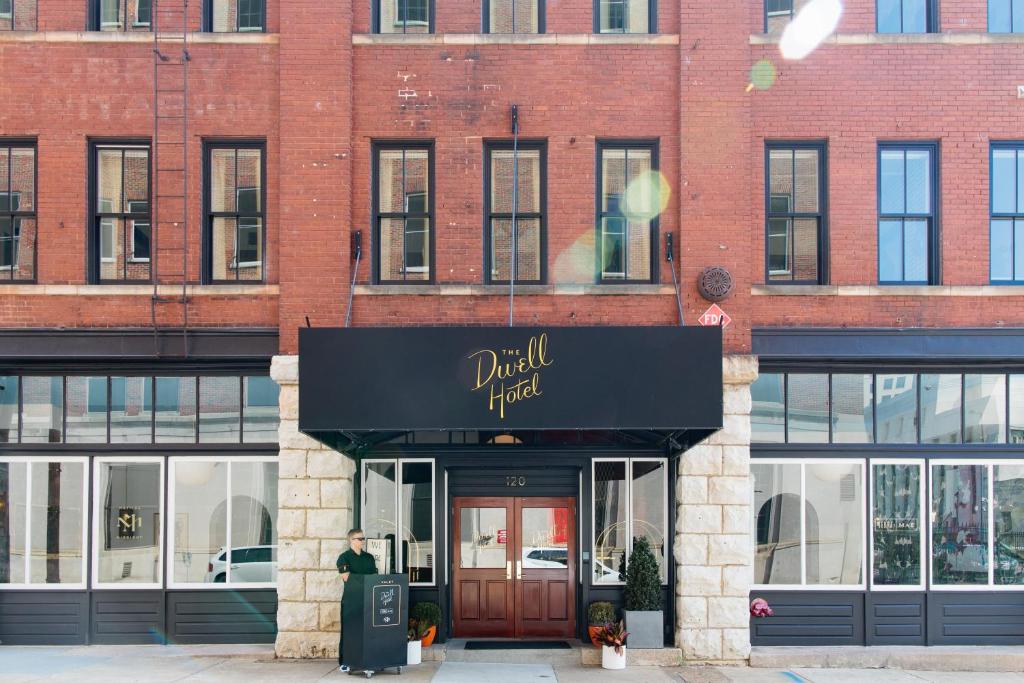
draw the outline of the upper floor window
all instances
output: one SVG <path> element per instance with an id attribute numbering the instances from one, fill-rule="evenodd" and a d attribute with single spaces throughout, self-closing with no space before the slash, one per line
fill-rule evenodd
<path id="1" fill-rule="evenodd" d="M 878 204 L 879 219 L 878 246 L 879 282 L 883 284 L 934 284 L 938 282 L 937 233 L 937 184 L 936 161 L 938 146 L 934 143 L 886 143 L 879 145 Z"/>
<path id="2" fill-rule="evenodd" d="M 597 209 L 599 269 L 598 282 L 618 282 L 627 281 L 650 282 L 654 281 L 657 246 L 657 216 L 660 204 L 657 170 L 657 142 L 599 142 L 598 186 L 600 190 Z"/>
<path id="3" fill-rule="evenodd" d="M 151 276 L 150 259 L 152 232 L 150 214 L 150 152 L 147 144 L 94 144 L 92 151 L 92 218 L 89 243 L 90 282 L 149 281 Z"/>
<path id="4" fill-rule="evenodd" d="M 425 142 L 419 143 L 375 144 L 374 160 L 375 268 L 377 281 L 381 283 L 432 282 L 432 229 L 433 197 L 432 144 Z"/>
<path id="5" fill-rule="evenodd" d="M 595 0 L 595 33 L 656 33 L 655 0 Z"/>
<path id="6" fill-rule="evenodd" d="M 991 209 L 990 232 L 990 278 L 993 283 L 1024 283 L 1024 143 L 1001 143 L 991 145 L 991 184 L 990 201 Z"/>
<path id="7" fill-rule="evenodd" d="M 485 270 L 488 283 L 509 283 L 514 270 L 516 282 L 538 284 L 546 280 L 545 248 L 546 214 L 546 145 L 542 142 L 519 142 L 518 151 L 513 149 L 513 142 L 489 142 L 485 149 Z M 514 244 L 516 257 L 512 258 Z"/>
<path id="8" fill-rule="evenodd" d="M 764 0 L 764 10 L 765 14 L 764 23 L 766 32 L 777 32 L 784 28 L 792 19 L 794 15 L 794 0 Z M 799 0 L 799 6 L 805 5 L 808 0 Z"/>
<path id="9" fill-rule="evenodd" d="M 989 0 L 988 11 L 988 31 L 995 33 L 1024 33 L 1024 0 Z"/>
<path id="10" fill-rule="evenodd" d="M 205 212 L 203 248 L 204 280 L 210 282 L 263 281 L 265 274 L 264 254 L 265 240 L 265 191 L 263 186 L 265 146 L 263 142 L 242 143 L 228 142 L 206 144 L 205 183 Z"/>
<path id="11" fill-rule="evenodd" d="M 18 143 L 0 141 L 0 281 L 31 281 L 35 280 L 36 230 L 36 206 L 35 193 L 36 171 L 36 153 L 35 144 L 30 142 Z"/>
<path id="12" fill-rule="evenodd" d="M 826 283 L 826 172 L 826 146 L 824 142 L 797 143 L 779 142 L 767 144 L 766 221 L 766 280 L 771 283 L 778 282 L 806 284 Z"/>
<path id="13" fill-rule="evenodd" d="M 37 23 L 37 13 L 36 0 L 0 0 L 0 31 L 9 30 L 22 30 L 31 31 L 36 29 Z"/>
<path id="14" fill-rule="evenodd" d="M 91 0 L 90 11 L 90 26 L 92 30 L 107 31 L 147 31 L 151 30 L 152 14 L 152 0 Z"/>
<path id="15" fill-rule="evenodd" d="M 878 33 L 929 33 L 938 31 L 937 6 L 937 0 L 876 0 L 877 28 Z"/>
<path id="16" fill-rule="evenodd" d="M 483 0 L 484 20 L 484 28 L 486 33 L 508 34 L 513 33 L 544 33 L 545 0 Z"/>
<path id="17" fill-rule="evenodd" d="M 423 34 L 432 32 L 433 6 L 432 0 L 374 0 L 374 10 L 375 32 L 380 33 L 418 33 Z"/>
<path id="18" fill-rule="evenodd" d="M 207 0 L 205 8 L 206 13 L 205 20 L 206 30 L 214 32 L 261 32 L 265 30 L 265 5 L 264 0 Z"/>

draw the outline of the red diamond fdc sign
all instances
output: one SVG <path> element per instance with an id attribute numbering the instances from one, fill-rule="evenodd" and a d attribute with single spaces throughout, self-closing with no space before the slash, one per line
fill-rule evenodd
<path id="1" fill-rule="evenodd" d="M 719 326 L 724 328 L 731 323 L 731 317 L 726 313 L 716 304 L 712 304 L 698 319 L 698 323 L 703 326 Z"/>

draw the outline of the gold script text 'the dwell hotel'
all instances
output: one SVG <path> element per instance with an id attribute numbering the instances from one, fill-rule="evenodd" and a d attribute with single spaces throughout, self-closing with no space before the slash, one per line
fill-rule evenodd
<path id="1" fill-rule="evenodd" d="M 484 349 L 469 355 L 468 359 L 477 361 L 476 384 L 472 391 L 487 387 L 489 394 L 489 410 L 493 411 L 497 407 L 501 420 L 505 415 L 505 407 L 519 401 L 542 395 L 543 391 L 539 388 L 540 370 L 553 364 L 553 360 L 547 357 L 547 334 L 543 333 L 538 336 L 530 337 L 525 353 L 519 348 L 494 350 Z"/>

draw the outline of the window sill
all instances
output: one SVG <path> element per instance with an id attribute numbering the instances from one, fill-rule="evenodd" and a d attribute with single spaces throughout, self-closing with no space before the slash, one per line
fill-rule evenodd
<path id="1" fill-rule="evenodd" d="M 362 284 L 355 287 L 354 294 L 364 296 L 507 296 L 510 288 L 506 285 L 452 284 L 415 285 L 372 285 Z M 559 284 L 555 285 L 516 285 L 515 296 L 567 296 L 600 295 L 636 296 L 649 295 L 674 295 L 675 291 L 672 286 L 644 284 L 634 285 Z"/>
<path id="2" fill-rule="evenodd" d="M 1006 44 L 1024 45 L 1024 34 L 940 32 L 936 33 L 914 34 L 862 33 L 834 34 L 825 39 L 821 44 L 842 45 L 903 45 L 926 44 L 971 45 Z M 781 34 L 751 34 L 749 41 L 750 45 L 775 45 L 780 42 Z"/>
<path id="3" fill-rule="evenodd" d="M 0 280 L 0 296 L 21 295 L 66 296 L 152 296 L 153 288 L 151 284 L 70 285 L 64 284 L 5 284 Z M 257 283 L 250 285 L 229 284 L 225 285 L 187 285 L 187 295 L 191 297 L 244 295 L 249 296 L 279 296 L 279 285 Z M 180 285 L 166 285 L 158 285 L 157 291 L 160 296 L 180 296 L 182 289 Z"/>
<path id="4" fill-rule="evenodd" d="M 143 43 L 151 46 L 153 42 L 152 32 L 148 31 L 131 32 L 119 31 L 0 31 L 0 43 L 11 42 L 86 43 Z M 224 33 L 190 32 L 187 37 L 190 44 L 279 44 L 279 34 L 255 33 Z"/>
<path id="5" fill-rule="evenodd" d="M 909 286 L 895 285 L 754 285 L 751 289 L 752 296 L 870 296 L 881 297 L 904 296 L 975 297 L 1024 297 L 1024 289 L 1019 285 L 982 285 L 978 286 L 960 285 Z"/>
<path id="6" fill-rule="evenodd" d="M 679 35 L 675 34 L 549 34 L 352 34 L 352 44 L 357 46 L 374 45 L 641 45 L 662 46 L 679 44 Z"/>

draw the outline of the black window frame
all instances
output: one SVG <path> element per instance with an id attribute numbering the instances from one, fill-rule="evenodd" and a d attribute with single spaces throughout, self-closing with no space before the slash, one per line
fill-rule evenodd
<path id="1" fill-rule="evenodd" d="M 1013 0 L 1008 0 L 1010 13 L 1010 31 L 999 31 L 993 30 L 992 23 L 992 0 L 987 0 L 987 14 L 986 29 L 988 33 L 997 33 L 1010 35 L 1024 33 L 1024 27 L 1019 31 L 1014 31 L 1013 28 L 1014 21 Z M 1024 6 L 1022 6 L 1022 10 L 1024 10 Z"/>
<path id="2" fill-rule="evenodd" d="M 546 33 L 546 0 L 535 0 L 537 4 L 538 20 L 536 33 L 521 33 L 517 32 L 507 33 L 495 33 L 495 35 L 540 35 Z M 482 10 L 481 25 L 482 33 L 487 34 L 491 34 L 490 19 L 490 8 L 492 0 L 482 0 Z M 519 2 L 525 0 L 507 0 L 510 2 Z"/>
<path id="3" fill-rule="evenodd" d="M 153 9 L 152 0 L 147 0 L 149 4 L 148 14 L 150 21 L 134 21 L 129 24 L 127 15 L 129 0 L 116 0 L 119 6 L 118 11 L 119 19 L 117 31 L 108 32 L 145 32 L 138 29 L 143 28 L 152 31 L 152 15 Z M 89 0 L 88 15 L 88 31 L 102 31 L 102 0 Z M 136 14 L 141 15 L 137 4 Z M 144 0 L 136 0 L 140 3 Z"/>
<path id="4" fill-rule="evenodd" d="M 371 146 L 372 152 L 371 171 L 372 213 L 373 218 L 372 237 L 373 256 L 372 261 L 372 279 L 375 284 L 411 286 L 435 284 L 436 278 L 436 263 L 435 259 L 436 239 L 435 198 L 435 140 L 373 140 Z M 426 150 L 428 154 L 428 192 L 426 213 L 405 211 L 399 213 L 381 211 L 379 191 L 380 156 L 382 152 L 396 150 Z M 399 218 L 406 219 L 411 218 L 426 218 L 428 222 L 428 252 L 429 264 L 426 279 L 385 280 L 381 276 L 381 221 L 386 218 Z"/>
<path id="5" fill-rule="evenodd" d="M 829 283 L 829 241 L 828 218 L 829 213 L 828 198 L 828 140 L 766 140 L 764 148 L 764 282 L 768 285 L 824 285 Z M 817 249 L 817 278 L 813 280 L 787 280 L 771 279 L 770 262 L 770 223 L 773 218 L 818 218 Z M 770 153 L 774 150 L 793 150 L 795 166 L 795 152 L 802 149 L 811 149 L 818 152 L 818 212 L 811 213 L 790 211 L 782 212 L 772 210 Z M 793 178 L 795 191 L 796 176 L 794 168 Z"/>
<path id="6" fill-rule="evenodd" d="M 266 139 L 211 139 L 203 140 L 203 174 L 202 179 L 203 195 L 202 248 L 202 284 L 261 285 L 267 282 L 268 271 L 267 236 L 268 231 L 267 216 L 267 150 Z M 258 149 L 260 153 L 260 206 L 259 217 L 262 228 L 260 249 L 262 254 L 260 263 L 261 275 L 260 279 L 241 279 L 236 276 L 241 267 L 237 265 L 241 250 L 237 236 L 243 216 L 238 212 L 237 191 L 246 187 L 235 186 L 236 194 L 236 210 L 232 212 L 212 212 L 212 193 L 211 172 L 213 151 L 219 149 L 232 149 L 236 150 L 245 149 Z M 236 231 L 235 254 L 227 268 L 235 268 L 236 278 L 218 280 L 213 278 L 213 222 L 215 218 L 234 218 Z"/>
<path id="7" fill-rule="evenodd" d="M 994 155 L 997 150 L 1011 150 L 1016 152 L 1019 157 L 1024 157 L 1024 141 L 994 141 L 990 143 L 989 157 L 989 284 L 1015 286 L 1024 285 L 1024 262 L 1016 263 L 1016 244 L 1015 240 L 1016 230 L 1014 223 L 1018 221 L 1024 223 L 1024 210 L 1011 213 L 995 212 L 994 201 L 995 176 L 994 171 Z M 1011 266 L 1012 276 L 1010 280 L 1002 279 L 997 280 L 992 277 L 992 223 L 996 220 L 1011 220 Z M 1019 191 L 1021 179 L 1015 175 L 1014 182 L 1015 193 Z M 1015 174 L 1020 173 L 1020 159 L 1014 164 Z M 1015 194 L 1015 207 L 1021 205 L 1021 198 Z"/>
<path id="8" fill-rule="evenodd" d="M 20 226 L 15 222 L 24 219 L 35 221 L 35 244 L 32 255 L 32 278 L 15 278 L 14 273 L 17 269 L 13 262 L 14 249 L 12 245 L 12 263 L 8 266 L 4 266 L 0 262 L 0 284 L 6 283 L 33 284 L 37 282 L 38 255 L 38 220 L 37 216 L 39 191 L 38 186 L 38 145 L 36 139 L 26 138 L 0 138 L 0 148 L 8 149 L 8 166 L 7 170 L 8 186 L 5 191 L 0 189 L 0 193 L 12 198 L 15 194 L 12 187 L 13 181 L 13 150 L 20 148 L 33 150 L 33 208 L 29 211 L 21 210 L 20 194 L 17 209 L 11 208 L 10 199 L 6 209 L 0 209 L 0 215 L 11 218 L 12 230 L 10 241 L 15 242 L 20 242 Z M 14 238 L 16 225 L 18 229 L 18 237 Z M 6 272 L 10 272 L 10 277 L 3 277 Z"/>
<path id="9" fill-rule="evenodd" d="M 648 3 L 648 23 L 647 30 L 642 32 L 612 31 L 601 31 L 601 10 L 602 0 L 593 0 L 593 33 L 603 35 L 630 35 L 657 34 L 657 0 L 614 0 L 626 4 L 639 1 Z M 623 16 L 628 17 L 628 9 Z"/>
<path id="10" fill-rule="evenodd" d="M 939 195 L 940 147 L 938 141 L 878 141 L 876 153 L 876 253 L 877 283 L 882 286 L 929 286 L 941 284 L 940 219 L 940 211 L 941 201 Z M 930 151 L 930 178 L 929 195 L 931 212 L 925 214 L 916 214 L 906 213 L 906 206 L 904 201 L 904 213 L 896 214 L 882 213 L 882 152 L 888 150 L 899 150 L 904 152 L 918 150 Z M 926 218 L 928 222 L 928 233 L 926 241 L 928 248 L 927 279 L 922 281 L 916 280 L 896 280 L 882 281 L 881 276 L 881 221 L 886 220 L 906 220 Z M 904 196 L 906 193 L 906 174 L 904 174 Z M 905 232 L 901 246 L 905 251 Z M 900 259 L 904 265 L 906 259 Z"/>
<path id="11" fill-rule="evenodd" d="M 786 0 L 789 5 L 789 10 L 784 12 L 777 10 L 774 13 L 769 11 L 768 5 L 770 0 L 763 0 L 762 4 L 763 20 L 763 33 L 769 33 L 769 18 L 772 16 L 789 16 L 791 21 L 795 13 L 794 0 Z"/>
<path id="12" fill-rule="evenodd" d="M 938 0 L 922 0 L 925 4 L 926 22 L 926 26 L 924 34 L 940 32 Z M 888 0 L 900 3 L 900 24 L 901 30 L 897 32 L 884 32 L 880 30 L 879 19 L 880 21 L 879 3 L 886 0 L 875 0 L 875 13 L 876 17 L 875 26 L 875 33 L 884 33 L 890 35 L 919 35 L 922 33 L 914 32 L 907 32 L 903 30 L 903 14 L 902 9 L 903 3 L 911 0 Z"/>
<path id="13" fill-rule="evenodd" d="M 113 285 L 131 283 L 149 283 L 153 281 L 153 267 L 152 255 L 153 245 L 152 214 L 154 194 L 153 179 L 153 147 L 150 138 L 110 139 L 89 139 L 89 160 L 88 203 L 89 211 L 86 272 L 89 284 Z M 145 147 L 147 151 L 147 196 L 148 212 L 133 213 L 129 211 L 115 212 L 102 212 L 98 204 L 98 169 L 99 149 L 122 149 L 122 204 L 127 210 L 129 202 L 123 195 L 124 191 L 123 150 L 136 149 Z M 149 277 L 144 279 L 101 279 L 102 239 L 102 221 L 106 218 L 113 218 L 117 220 L 144 220 L 150 224 L 150 242 Z M 124 267 L 133 260 L 129 257 L 131 250 L 124 249 Z M 132 200 L 133 204 L 139 200 Z"/>
<path id="14" fill-rule="evenodd" d="M 491 250 L 492 252 L 491 225 L 493 219 L 510 219 L 512 213 L 491 213 L 491 170 L 492 152 L 498 150 L 511 150 L 515 147 L 511 139 L 484 139 L 483 214 L 483 252 L 484 284 L 509 285 L 511 281 L 492 278 Z M 540 219 L 539 280 L 523 280 L 515 277 L 515 273 L 510 274 L 516 285 L 542 285 L 547 283 L 548 272 L 547 263 L 547 139 L 531 139 L 518 141 L 518 151 L 535 150 L 540 151 L 540 213 L 516 212 L 516 219 Z"/>
<path id="15" fill-rule="evenodd" d="M 233 30 L 223 31 L 214 31 L 213 10 L 214 0 L 204 0 L 203 9 L 203 31 L 213 33 L 267 33 L 267 7 L 266 0 L 226 0 L 235 3 L 235 25 Z M 239 9 L 239 4 L 244 1 L 249 3 L 256 2 L 260 4 L 259 10 L 260 14 L 261 25 L 259 29 L 254 28 L 241 30 L 239 26 L 239 20 L 241 16 Z"/>
<path id="16" fill-rule="evenodd" d="M 371 32 L 376 34 L 395 35 L 404 35 L 408 33 L 407 28 L 409 23 L 407 18 L 402 21 L 403 31 L 394 31 L 385 33 L 381 30 L 382 24 L 382 18 L 381 11 L 383 2 L 391 2 L 396 3 L 396 18 L 398 15 L 398 3 L 404 2 L 407 9 L 409 0 L 372 0 Z M 426 0 L 428 7 L 428 19 L 427 23 L 428 29 L 427 34 L 433 34 L 435 31 L 435 0 Z M 420 32 L 413 35 L 425 35 Z"/>
<path id="17" fill-rule="evenodd" d="M 614 212 L 602 211 L 603 157 L 605 151 L 612 150 L 640 150 L 651 151 L 651 172 L 659 171 L 659 139 L 598 139 L 596 143 L 595 196 L 595 283 L 624 285 L 643 284 L 658 284 L 659 277 L 660 212 L 650 220 L 650 254 L 649 277 L 644 279 L 618 278 L 604 278 L 603 264 L 602 218 L 624 216 L 621 210 Z M 628 256 L 624 254 L 623 259 L 628 263 Z"/>

